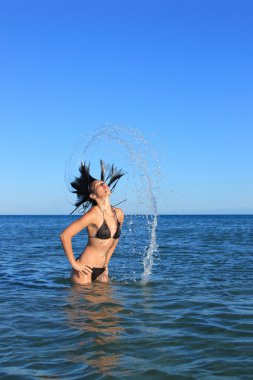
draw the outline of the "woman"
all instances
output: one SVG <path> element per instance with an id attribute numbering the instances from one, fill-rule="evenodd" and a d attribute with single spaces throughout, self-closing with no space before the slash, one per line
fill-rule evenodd
<path id="1" fill-rule="evenodd" d="M 70 185 L 75 189 L 71 192 L 77 193 L 76 209 L 82 205 L 84 210 L 84 215 L 72 223 L 59 235 L 65 252 L 72 267 L 72 274 L 71 278 L 75 283 L 83 285 L 93 281 L 104 282 L 108 282 L 108 265 L 112 255 L 117 245 L 121 230 L 124 218 L 124 214 L 122 210 L 111 206 L 109 198 L 118 181 L 125 173 L 116 169 L 113 164 L 106 179 L 105 165 L 100 159 L 101 171 L 101 180 L 96 179 L 90 175 L 90 165 L 86 166 L 83 162 L 79 169 L 81 175 L 74 180 Z M 88 237 L 88 242 L 82 254 L 76 260 L 72 248 L 72 237 L 87 227 Z M 88 212 L 85 212 L 90 205 L 91 207 Z"/>

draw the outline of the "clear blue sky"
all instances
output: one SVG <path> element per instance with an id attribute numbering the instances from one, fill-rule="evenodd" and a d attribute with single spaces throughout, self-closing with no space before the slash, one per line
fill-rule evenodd
<path id="1" fill-rule="evenodd" d="M 80 136 L 106 123 L 125 124 L 140 131 L 153 145 L 158 154 L 163 175 L 158 203 L 158 213 L 180 214 L 189 213 L 253 213 L 253 156 L 252 152 L 253 130 L 253 1 L 225 0 L 188 1 L 134 0 L 67 1 L 61 0 L 1 1 L 0 24 L 1 69 L 0 118 L 1 131 L 0 152 L 1 185 L 0 190 L 0 214 L 54 214 L 67 213 L 73 209 L 66 199 L 66 185 L 64 181 L 66 162 Z"/>

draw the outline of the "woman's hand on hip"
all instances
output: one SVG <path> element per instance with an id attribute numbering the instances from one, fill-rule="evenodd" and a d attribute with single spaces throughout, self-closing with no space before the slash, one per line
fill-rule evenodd
<path id="1" fill-rule="evenodd" d="M 76 261 L 72 264 L 72 268 L 77 271 L 79 272 L 83 272 L 85 274 L 90 274 L 92 273 L 92 269 L 88 265 L 82 264 L 78 261 Z"/>

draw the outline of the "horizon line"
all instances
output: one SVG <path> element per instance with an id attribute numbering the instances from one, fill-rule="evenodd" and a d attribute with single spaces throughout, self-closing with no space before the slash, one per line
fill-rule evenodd
<path id="1" fill-rule="evenodd" d="M 253 216 L 253 212 L 251 213 L 184 213 L 186 214 L 178 213 L 174 213 L 168 214 L 170 213 L 159 213 L 155 216 Z M 0 216 L 69 216 L 73 217 L 77 216 L 81 216 L 84 214 L 0 214 Z M 144 213 L 138 214 L 129 213 L 125 213 L 125 216 L 154 216 L 154 214 L 148 213 L 149 214 Z"/>

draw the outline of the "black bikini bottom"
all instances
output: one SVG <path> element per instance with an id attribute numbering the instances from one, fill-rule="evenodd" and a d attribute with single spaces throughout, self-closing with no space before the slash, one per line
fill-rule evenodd
<path id="1" fill-rule="evenodd" d="M 105 267 L 103 268 L 92 267 L 91 269 L 92 269 L 91 277 L 92 281 L 95 281 L 97 277 L 101 275 L 105 270 L 106 269 Z"/>

